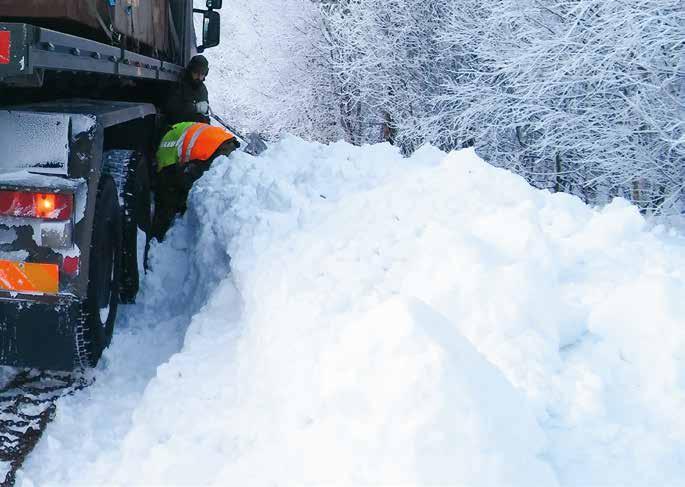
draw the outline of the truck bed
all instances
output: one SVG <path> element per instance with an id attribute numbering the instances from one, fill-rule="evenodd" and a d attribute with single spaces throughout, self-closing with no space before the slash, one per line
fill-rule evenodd
<path id="1" fill-rule="evenodd" d="M 44 71 L 68 71 L 114 75 L 122 77 L 176 81 L 182 71 L 181 66 L 103 43 L 24 23 L 0 22 L 0 82 L 21 84 L 23 81 L 41 77 Z"/>
<path id="2" fill-rule="evenodd" d="M 106 0 L 0 0 L 0 19 L 15 22 L 25 22 L 104 42 L 120 42 L 131 50 L 141 53 L 159 53 L 162 57 L 169 52 L 170 38 L 169 24 L 170 14 L 169 0 L 147 0 L 142 2 L 129 0 L 110 2 Z"/>

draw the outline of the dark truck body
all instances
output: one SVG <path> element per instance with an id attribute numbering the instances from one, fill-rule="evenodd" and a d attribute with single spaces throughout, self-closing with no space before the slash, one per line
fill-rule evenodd
<path id="1" fill-rule="evenodd" d="M 183 66 L 195 52 L 192 0 L 151 2 L 149 36 L 141 30 L 136 38 L 124 37 L 116 44 L 98 29 L 87 4 L 108 8 L 108 1 L 0 1 L 0 198 L 4 194 L 65 194 L 74 200 L 70 221 L 56 222 L 0 212 L 0 365 L 69 370 L 98 362 L 83 351 L 83 334 L 89 332 L 88 311 L 92 298 L 92 267 L 98 256 L 93 248 L 98 218 L 96 211 L 104 179 L 114 179 L 122 207 L 122 221 L 129 223 L 129 233 L 145 228 L 143 218 L 131 216 L 126 200 L 135 186 L 140 201 L 150 189 L 150 182 L 135 179 L 152 172 L 152 154 L 164 124 L 163 101 L 181 75 Z M 58 268 L 58 291 L 28 292 L 16 289 L 2 270 L 8 266 L 21 270 L 33 265 Z M 109 155 L 129 151 L 149 166 L 146 171 L 134 170 Z M 166 9 L 164 41 L 159 41 L 160 27 L 151 19 L 160 18 L 157 9 Z M 147 4 L 131 0 L 115 2 L 117 8 Z M 68 270 L 67 260 L 76 258 L 77 268 Z M 135 271 L 135 292 L 137 288 L 137 269 Z M 47 6 L 38 12 L 39 3 Z"/>
<path id="2" fill-rule="evenodd" d="M 98 183 L 105 168 L 103 164 L 104 138 L 105 131 L 131 120 L 142 120 L 155 114 L 155 106 L 137 103 L 71 100 L 67 102 L 47 103 L 23 106 L 18 110 L 0 111 L 0 127 L 13 126 L 18 133 L 29 131 L 34 127 L 50 136 L 48 140 L 34 140 L 32 146 L 33 155 L 27 150 L 20 150 L 11 172 L 0 173 L 0 190 L 26 190 L 45 192 L 67 192 L 74 195 L 75 216 L 72 225 L 73 245 L 58 250 L 42 244 L 45 228 L 53 224 L 18 218 L 13 221 L 0 219 L 0 227 L 12 235 L 0 245 L 0 255 L 11 259 L 14 254 L 22 261 L 59 265 L 61 269 L 65 256 L 79 256 L 80 270 L 75 276 L 59 272 L 59 294 L 26 294 L 0 290 L 0 363 L 6 365 L 68 370 L 78 364 L 75 337 L 75 325 L 79 324 L 81 304 L 87 296 L 90 245 Z M 0 128 L 0 146 L 19 146 L 16 137 L 12 142 L 3 136 Z M 54 152 L 56 147 L 65 147 L 64 158 Z"/>
<path id="3" fill-rule="evenodd" d="M 0 58 L 0 80 L 9 88 L 13 87 L 20 88 L 41 87 L 46 76 L 66 76 L 77 73 L 92 75 L 103 75 L 140 80 L 149 80 L 176 81 L 183 69 L 179 64 L 154 58 L 88 39 L 24 23 L 0 22 L 0 34 L 5 33 L 11 40 L 4 62 Z"/>
<path id="4" fill-rule="evenodd" d="M 133 48 L 144 53 L 157 53 L 156 57 L 170 55 L 171 36 L 168 23 L 171 16 L 170 11 L 171 6 L 169 0 L 148 0 L 143 2 L 131 0 L 117 1 L 113 5 L 106 1 L 80 0 L 26 0 L 21 2 L 6 0 L 0 0 L 0 17 L 14 22 L 26 22 L 36 25 L 50 26 L 62 32 L 109 43 L 114 36 L 123 36 L 127 40 L 125 48 Z"/>

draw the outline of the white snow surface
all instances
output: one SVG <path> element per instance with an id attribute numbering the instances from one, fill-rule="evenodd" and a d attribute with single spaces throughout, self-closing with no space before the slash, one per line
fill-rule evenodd
<path id="1" fill-rule="evenodd" d="M 488 165 L 468 150 L 446 154 L 427 146 L 406 160 L 390 145 L 354 147 L 342 142 L 326 146 L 287 137 L 258 159 L 239 152 L 218 161 L 193 189 L 189 210 L 163 244 L 152 246 L 152 271 L 145 278 L 138 304 L 123 308 L 114 341 L 97 370 L 94 386 L 60 402 L 55 419 L 20 474 L 18 485 L 204 485 L 273 486 L 284 485 L 647 486 L 685 485 L 685 237 L 662 226 L 648 226 L 635 208 L 621 199 L 595 210 L 574 197 L 532 189 L 522 178 Z"/>
<path id="2" fill-rule="evenodd" d="M 0 158 L 0 179 L 4 179 L 3 173 L 33 169 L 45 173 L 64 175 L 68 174 L 69 142 L 69 134 L 70 116 L 65 114 L 39 113 L 0 110 L 0 146 L 12 156 Z"/>

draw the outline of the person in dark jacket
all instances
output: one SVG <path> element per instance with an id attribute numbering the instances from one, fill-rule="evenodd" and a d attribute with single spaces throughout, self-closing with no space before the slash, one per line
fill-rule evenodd
<path id="1" fill-rule="evenodd" d="M 190 61 L 186 68 L 179 84 L 171 94 L 167 104 L 167 110 L 168 120 L 171 125 L 182 122 L 191 122 L 210 123 L 209 111 L 208 92 L 204 82 L 209 70 L 209 64 L 207 59 L 201 55 L 196 55 Z"/>

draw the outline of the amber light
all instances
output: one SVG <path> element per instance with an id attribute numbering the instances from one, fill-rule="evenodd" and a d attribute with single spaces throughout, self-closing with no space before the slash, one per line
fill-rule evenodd
<path id="1" fill-rule="evenodd" d="M 63 221 L 69 220 L 73 212 L 73 195 L 61 193 L 38 193 L 22 191 L 0 191 L 0 215 Z"/>
<path id="2" fill-rule="evenodd" d="M 36 216 L 40 218 L 45 218 L 49 219 L 55 210 L 55 194 L 36 194 L 34 197 L 34 205 Z"/>

